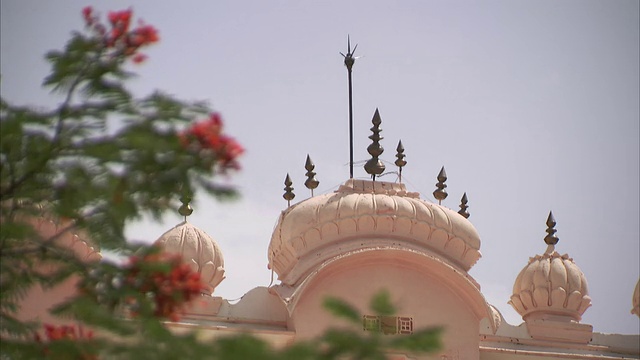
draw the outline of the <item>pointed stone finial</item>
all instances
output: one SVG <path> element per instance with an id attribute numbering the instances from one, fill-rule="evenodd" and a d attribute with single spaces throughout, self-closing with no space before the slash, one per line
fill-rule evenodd
<path id="1" fill-rule="evenodd" d="M 366 172 L 371 175 L 375 182 L 375 175 L 380 175 L 385 170 L 385 166 L 379 158 L 379 156 L 383 153 L 384 149 L 379 142 L 379 141 L 384 138 L 380 136 L 381 128 L 380 130 L 381 119 L 377 108 L 372 119 L 373 126 L 370 130 L 374 133 L 368 137 L 372 140 L 372 143 L 368 146 L 367 151 L 373 157 L 368 161 L 367 161 L 364 167 Z"/>
<path id="2" fill-rule="evenodd" d="M 460 209 L 458 212 L 459 214 L 465 218 L 469 218 L 470 215 L 468 211 L 467 212 L 468 206 L 468 200 L 466 192 L 465 192 L 462 197 L 461 200 Z"/>
<path id="3" fill-rule="evenodd" d="M 192 215 L 193 209 L 189 204 L 192 199 L 191 197 L 187 195 L 183 195 L 180 199 L 181 200 L 182 204 L 178 210 L 179 214 L 183 216 L 184 216 L 184 220 L 186 221 L 187 216 L 188 216 Z"/>
<path id="4" fill-rule="evenodd" d="M 294 199 L 295 198 L 295 194 L 293 192 L 294 188 L 291 186 L 292 182 L 288 173 L 287 174 L 287 175 L 284 182 L 285 186 L 284 191 L 285 189 L 285 194 L 284 192 L 283 197 L 288 203 L 288 208 L 290 205 L 290 201 Z"/>
<path id="5" fill-rule="evenodd" d="M 544 239 L 545 243 L 552 246 L 556 245 L 560 239 L 554 234 L 558 231 L 555 229 L 556 223 L 556 222 L 553 215 L 551 211 L 550 210 L 547 220 L 546 219 L 547 231 L 546 229 L 547 234 Z"/>
<path id="6" fill-rule="evenodd" d="M 438 182 L 434 185 L 438 188 L 433 192 L 434 197 L 437 199 L 439 204 L 441 204 L 441 201 L 447 198 L 448 194 L 445 189 L 446 189 L 447 185 L 445 183 L 447 179 L 447 175 L 444 166 L 443 166 L 440 171 L 437 177 Z"/>
<path id="7" fill-rule="evenodd" d="M 403 159 L 407 156 L 403 154 L 405 150 L 401 141 L 402 140 L 400 140 L 396 149 L 397 150 L 396 157 L 395 165 L 398 166 L 399 170 L 399 182 L 402 182 L 402 168 L 408 163 Z"/>
<path id="8" fill-rule="evenodd" d="M 311 159 L 309 155 L 307 155 L 305 166 L 307 179 L 304 184 L 307 188 L 311 190 L 311 195 L 313 198 L 313 190 L 319 185 L 319 181 L 315 178 L 316 172 L 313 171 L 315 167 L 315 166 Z"/>

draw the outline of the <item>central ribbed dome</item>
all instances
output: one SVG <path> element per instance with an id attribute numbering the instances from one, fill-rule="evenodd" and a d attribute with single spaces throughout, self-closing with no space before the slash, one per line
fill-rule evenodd
<path id="1" fill-rule="evenodd" d="M 317 265 L 333 257 L 358 249 L 393 245 L 428 251 L 438 255 L 451 264 L 465 271 L 469 270 L 481 256 L 479 235 L 471 223 L 461 215 L 445 207 L 421 200 L 418 193 L 407 192 L 404 184 L 350 179 L 335 192 L 314 197 L 294 205 L 283 211 L 273 233 L 269 249 L 270 266 L 284 283 L 291 285 L 296 283 L 302 275 Z"/>

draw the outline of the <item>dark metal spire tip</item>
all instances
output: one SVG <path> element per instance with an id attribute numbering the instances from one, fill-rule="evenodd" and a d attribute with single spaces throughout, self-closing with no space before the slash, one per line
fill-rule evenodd
<path id="1" fill-rule="evenodd" d="M 433 193 L 434 197 L 438 200 L 439 204 L 448 196 L 448 194 L 445 189 L 446 189 L 447 185 L 445 183 L 447 179 L 447 175 L 444 166 L 443 166 L 440 171 L 437 177 L 438 182 L 436 184 L 436 188 L 437 188 Z"/>
<path id="2" fill-rule="evenodd" d="M 546 222 L 547 227 L 547 231 L 546 229 L 547 234 L 544 239 L 545 243 L 549 245 L 556 245 L 560 239 L 554 234 L 558 231 L 555 228 L 556 224 L 557 224 L 554 217 L 552 213 L 552 211 L 550 211 Z"/>
<path id="3" fill-rule="evenodd" d="M 470 214 L 467 209 L 468 209 L 468 200 L 466 192 L 465 191 L 461 199 L 460 210 L 457 212 L 463 217 L 468 219 L 470 215 Z"/>

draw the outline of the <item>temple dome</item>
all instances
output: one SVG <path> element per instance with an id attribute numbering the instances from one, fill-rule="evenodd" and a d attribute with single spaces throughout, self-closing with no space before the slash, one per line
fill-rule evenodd
<path id="1" fill-rule="evenodd" d="M 404 184 L 350 179 L 335 192 L 313 197 L 291 206 L 283 211 L 275 227 L 269 247 L 269 263 L 282 282 L 289 285 L 297 283 L 303 275 L 327 260 L 359 249 L 374 247 L 402 246 L 434 254 L 463 271 L 468 271 L 480 257 L 480 240 L 477 231 L 467 219 L 454 211 L 442 206 L 421 200 L 418 193 L 407 192 Z"/>
<path id="2" fill-rule="evenodd" d="M 185 262 L 191 266 L 192 270 L 200 273 L 202 282 L 207 286 L 206 292 L 212 293 L 217 285 L 224 279 L 224 262 L 221 250 L 218 245 L 208 234 L 186 221 L 185 221 L 172 228 L 159 237 L 154 244 L 162 247 L 165 252 L 180 254 Z"/>
<path id="3" fill-rule="evenodd" d="M 524 267 L 517 277 L 513 289 L 513 294 L 509 302 L 522 317 L 526 321 L 539 319 L 552 318 L 580 321 L 582 315 L 591 304 L 591 299 L 588 293 L 587 281 L 582 271 L 567 254 L 561 255 L 555 250 L 553 245 L 549 245 L 544 254 L 530 258 L 528 265 Z"/>

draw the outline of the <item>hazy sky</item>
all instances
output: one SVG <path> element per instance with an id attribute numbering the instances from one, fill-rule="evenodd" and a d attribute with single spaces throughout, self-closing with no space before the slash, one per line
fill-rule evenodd
<path id="1" fill-rule="evenodd" d="M 134 69 L 139 75 L 132 86 L 141 95 L 158 88 L 189 100 L 207 100 L 226 118 L 227 130 L 247 148 L 241 173 L 223 180 L 237 185 L 243 198 L 235 203 L 220 203 L 204 197 L 198 198 L 190 221 L 217 239 L 224 253 L 227 276 L 215 293 L 228 299 L 238 298 L 254 286 L 270 284 L 266 253 L 274 224 L 287 203 L 282 197 L 284 176 L 291 172 L 298 201 L 310 196 L 304 185 L 304 158 L 310 153 L 321 183 L 316 193 L 332 192 L 349 177 L 347 79 L 340 52 L 346 52 L 347 33 L 358 46 L 353 74 L 355 161 L 366 161 L 372 116 L 377 106 L 381 115 L 387 169 L 392 171 L 396 144 L 402 138 L 407 155 L 403 178 L 408 188 L 430 201 L 440 166 L 447 167 L 449 197 L 442 204 L 457 210 L 462 192 L 468 192 L 471 220 L 481 235 L 483 256 L 470 273 L 480 284 L 487 300 L 501 311 L 509 323 L 519 324 L 522 320 L 507 303 L 516 276 L 531 256 L 544 252 L 545 220 L 550 209 L 554 211 L 560 241 L 556 249 L 571 256 L 587 277 L 593 305 L 582 318 L 599 332 L 639 333 L 639 318 L 630 314 L 632 292 L 640 274 L 639 193 L 639 81 L 639 1 L 631 1 L 250 1 L 149 2 L 135 1 L 1 1 L 1 96 L 14 103 L 51 106 L 61 101 L 39 86 L 49 70 L 42 57 L 46 50 L 62 47 L 72 30 L 82 30 L 81 7 L 91 4 L 103 14 L 132 6 L 136 15 L 160 29 L 161 42 L 148 50 L 148 62 Z M 131 237 L 151 242 L 181 220 L 173 214 L 162 223 L 140 223 L 130 228 Z M 368 178 L 361 166 L 355 166 L 355 178 Z M 380 179 L 395 182 L 395 174 Z"/>

